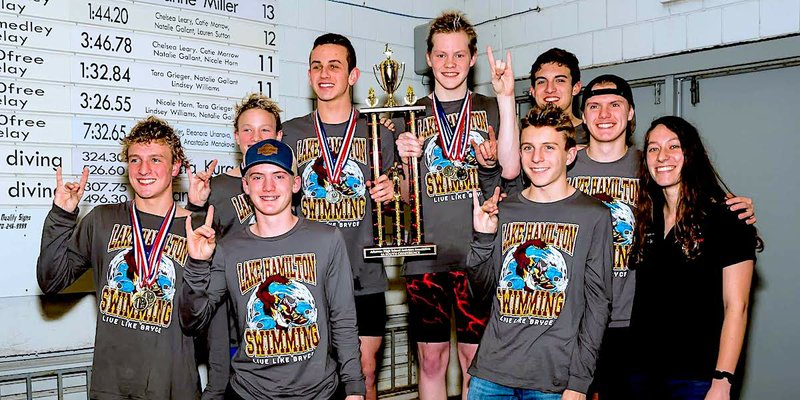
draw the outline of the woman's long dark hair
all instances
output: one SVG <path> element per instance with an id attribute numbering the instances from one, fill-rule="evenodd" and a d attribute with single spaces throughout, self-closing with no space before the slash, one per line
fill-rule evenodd
<path id="1" fill-rule="evenodd" d="M 662 189 L 652 178 L 647 165 L 647 146 L 651 132 L 660 125 L 676 134 L 680 142 L 684 160 L 681 172 L 680 194 L 678 201 L 674 231 L 676 239 L 681 246 L 686 257 L 690 259 L 696 258 L 702 250 L 700 225 L 709 209 L 722 205 L 730 191 L 724 183 L 711 162 L 697 130 L 694 126 L 682 118 L 674 116 L 664 116 L 653 121 L 645 135 L 639 170 L 640 183 L 638 201 L 636 209 L 636 228 L 634 236 L 633 262 L 642 261 L 643 251 L 650 237 L 647 233 L 660 235 L 664 232 L 650 232 L 650 227 L 654 226 L 653 222 L 654 210 L 664 207 L 665 201 Z M 759 238 L 759 248 L 764 247 Z"/>

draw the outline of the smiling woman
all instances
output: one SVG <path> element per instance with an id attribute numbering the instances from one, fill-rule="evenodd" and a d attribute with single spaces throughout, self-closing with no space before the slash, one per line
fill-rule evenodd
<path id="1" fill-rule="evenodd" d="M 632 260 L 637 271 L 636 291 L 631 326 L 637 355 L 631 384 L 637 398 L 657 398 L 660 394 L 680 399 L 702 399 L 713 395 L 728 399 L 733 382 L 747 323 L 747 311 L 756 251 L 763 247 L 753 227 L 747 225 L 724 207 L 727 189 L 711 163 L 696 128 L 680 117 L 667 116 L 655 120 L 645 136 L 645 147 L 640 170 L 641 185 L 636 218 L 637 225 Z M 665 316 L 680 313 L 682 319 L 679 324 L 665 323 Z M 679 287 L 682 295 L 675 295 Z"/>

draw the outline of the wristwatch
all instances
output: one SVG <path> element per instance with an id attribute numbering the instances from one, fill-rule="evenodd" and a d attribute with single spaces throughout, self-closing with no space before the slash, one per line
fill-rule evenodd
<path id="1" fill-rule="evenodd" d="M 725 379 L 731 384 L 733 384 L 735 379 L 735 375 L 733 373 L 725 371 L 715 370 L 712 376 L 714 380 L 718 380 Z"/>

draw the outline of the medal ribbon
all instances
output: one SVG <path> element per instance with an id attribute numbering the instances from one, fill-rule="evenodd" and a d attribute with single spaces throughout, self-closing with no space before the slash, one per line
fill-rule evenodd
<path id="1" fill-rule="evenodd" d="M 351 145 L 355 132 L 358 113 L 355 108 L 352 108 L 350 116 L 346 126 L 342 144 L 338 155 L 335 159 L 328 142 L 326 132 L 320 117 L 318 111 L 314 111 L 314 126 L 320 148 L 328 175 L 329 181 L 335 184 L 339 183 L 342 171 L 348 159 L 351 149 Z"/>
<path id="2" fill-rule="evenodd" d="M 139 216 L 135 205 L 135 201 L 131 201 L 131 218 L 133 241 L 134 255 L 136 266 L 136 270 L 140 278 L 140 283 L 142 288 L 148 288 L 154 285 L 156 281 L 158 269 L 166 242 L 166 239 L 176 213 L 176 205 L 173 203 L 172 207 L 165 217 L 149 250 L 146 248 Z"/>
<path id="3" fill-rule="evenodd" d="M 437 127 L 442 140 L 444 156 L 449 160 L 454 161 L 464 161 L 468 148 L 468 140 L 470 128 L 471 104 L 472 95 L 471 91 L 467 91 L 457 118 L 455 129 L 449 124 L 443 106 L 434 93 L 433 100 L 434 116 Z"/>

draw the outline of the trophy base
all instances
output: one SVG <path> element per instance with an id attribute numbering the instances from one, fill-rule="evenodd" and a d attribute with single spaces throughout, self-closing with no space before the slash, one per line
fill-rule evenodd
<path id="1" fill-rule="evenodd" d="M 373 247 L 368 247 L 363 249 L 363 255 L 365 259 L 400 257 L 429 256 L 437 255 L 437 246 L 434 244 L 422 244 L 420 245 L 407 245 L 395 246 Z"/>

